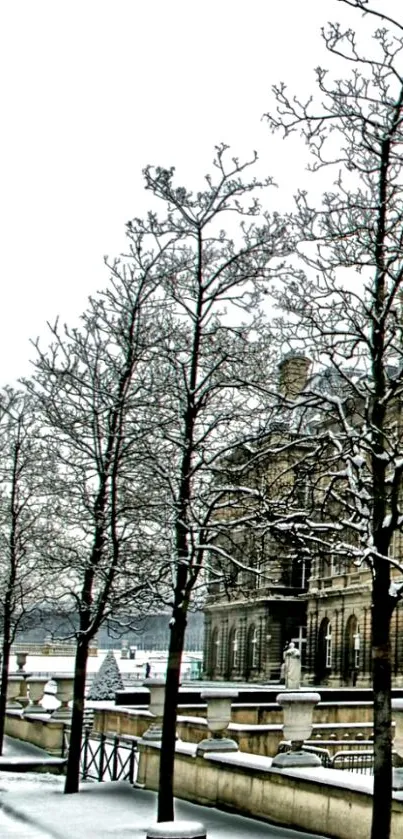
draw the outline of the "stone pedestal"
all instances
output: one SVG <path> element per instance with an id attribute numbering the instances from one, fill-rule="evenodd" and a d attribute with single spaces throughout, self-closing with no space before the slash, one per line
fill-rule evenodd
<path id="1" fill-rule="evenodd" d="M 24 680 L 22 675 L 8 675 L 7 686 L 7 697 L 6 708 L 7 710 L 16 709 L 21 709 L 22 705 L 19 700 L 19 698 L 21 691 L 21 684 Z"/>
<path id="2" fill-rule="evenodd" d="M 164 708 L 165 694 L 165 680 L 149 678 L 144 680 L 143 685 L 149 689 L 150 693 L 150 699 L 149 712 L 154 717 L 148 729 L 142 734 L 144 740 L 161 740 L 162 736 L 162 721 Z"/>
<path id="3" fill-rule="evenodd" d="M 28 690 L 27 682 L 31 674 L 23 672 L 21 674 L 23 677 L 20 682 L 20 693 L 17 700 L 23 708 L 27 707 L 29 703 Z"/>

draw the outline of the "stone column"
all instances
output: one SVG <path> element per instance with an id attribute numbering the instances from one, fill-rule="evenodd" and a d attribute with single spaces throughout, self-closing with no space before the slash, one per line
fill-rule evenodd
<path id="1" fill-rule="evenodd" d="M 211 616 L 206 615 L 205 618 L 204 650 L 203 653 L 203 672 L 204 678 L 208 679 L 212 677 L 212 667 L 211 665 L 212 661 L 211 638 L 212 633 L 211 631 L 212 623 Z"/>

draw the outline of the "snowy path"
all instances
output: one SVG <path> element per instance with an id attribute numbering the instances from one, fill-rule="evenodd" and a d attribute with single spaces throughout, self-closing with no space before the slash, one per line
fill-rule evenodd
<path id="1" fill-rule="evenodd" d="M 34 778 L 31 772 L 19 781 L 15 777 L 1 778 L 0 802 L 7 807 L 7 814 L 0 812 L 0 836 L 5 839 L 72 839 L 83 837 L 87 839 L 144 839 L 148 827 L 156 820 L 156 796 L 153 792 L 132 788 L 128 782 L 98 783 L 84 783 L 79 794 L 65 797 L 62 792 L 62 779 L 44 775 Z M 183 801 L 175 801 L 176 818 L 203 822 L 207 830 L 208 839 L 322 839 L 317 836 L 277 826 Z M 14 813 L 17 820 L 12 832 L 8 831 L 8 817 Z M 3 825 L 3 814 L 7 819 Z"/>
<path id="2" fill-rule="evenodd" d="M 56 775 L 42 774 L 28 771 L 23 773 L 0 771 L 0 839 L 80 839 L 144 839 L 148 827 L 156 820 L 156 794 L 150 791 L 133 788 L 129 782 L 122 781 L 101 783 L 82 782 L 80 794 L 63 795 L 64 777 Z M 176 818 L 203 822 L 207 830 L 208 839 L 325 839 L 323 837 L 276 826 L 249 818 L 194 804 L 176 799 L 175 808 Z M 24 753 L 29 756 L 38 751 L 34 747 L 6 738 L 6 753 L 16 755 Z"/>
<path id="3" fill-rule="evenodd" d="M 17 819 L 13 816 L 9 816 L 0 806 L 0 836 L 4 839 L 52 839 L 51 835 L 43 830 L 42 828 L 38 828 L 28 822 Z"/>

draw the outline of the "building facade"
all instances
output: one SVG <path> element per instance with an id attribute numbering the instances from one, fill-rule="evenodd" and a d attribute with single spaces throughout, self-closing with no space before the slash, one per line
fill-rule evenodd
<path id="1" fill-rule="evenodd" d="M 243 564 L 258 568 L 260 555 L 266 553 L 266 568 L 270 569 L 270 580 L 245 574 L 243 584 L 223 587 L 214 582 L 210 587 L 205 612 L 204 677 L 212 680 L 269 682 L 280 680 L 285 646 L 292 640 L 299 649 L 302 660 L 303 681 L 308 685 L 371 686 L 371 573 L 366 566 L 356 567 L 353 563 L 328 554 L 312 556 L 309 562 L 286 544 L 265 538 L 268 544 L 263 552 L 261 545 L 244 546 Z M 303 357 L 294 356 L 283 361 L 278 392 L 289 400 L 295 399 L 305 388 L 310 363 Z M 391 636 L 394 685 L 403 686 L 403 602 L 399 602 L 393 614 Z M 265 469 L 286 474 L 296 483 L 297 473 L 290 463 L 284 468 L 270 462 Z M 403 546 L 400 532 L 394 535 L 393 556 L 403 558 Z M 285 438 L 290 432 L 285 425 Z M 294 486 L 294 498 L 298 488 Z"/>
<path id="2" fill-rule="evenodd" d="M 298 598 L 297 592 L 283 591 L 279 587 L 277 592 L 264 590 L 249 597 L 244 595 L 228 602 L 212 597 L 206 605 L 205 612 L 204 677 L 212 680 L 231 681 L 249 681 L 266 682 L 279 680 L 283 656 L 283 651 L 287 641 L 294 640 L 304 651 L 306 643 L 306 602 Z"/>

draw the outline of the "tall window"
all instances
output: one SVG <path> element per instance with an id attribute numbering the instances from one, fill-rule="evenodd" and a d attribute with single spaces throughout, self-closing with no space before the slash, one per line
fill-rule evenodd
<path id="1" fill-rule="evenodd" d="M 298 636 L 293 637 L 291 640 L 299 650 L 302 664 L 305 664 L 306 655 L 307 637 L 307 630 L 306 626 L 298 626 Z"/>
<path id="2" fill-rule="evenodd" d="M 258 632 L 256 627 L 255 627 L 252 634 L 251 641 L 251 664 L 252 668 L 258 668 Z"/>
<path id="3" fill-rule="evenodd" d="M 332 628 L 330 623 L 328 623 L 325 638 L 325 667 L 330 670 L 332 666 Z"/>
<path id="4" fill-rule="evenodd" d="M 233 669 L 238 669 L 239 665 L 239 630 L 235 629 L 233 634 L 232 649 L 232 663 Z"/>
<path id="5" fill-rule="evenodd" d="M 357 625 L 355 633 L 353 637 L 354 645 L 354 665 L 355 669 L 359 669 L 360 665 L 360 649 L 361 643 L 359 626 Z"/>
<path id="6" fill-rule="evenodd" d="M 219 633 L 218 628 L 215 628 L 212 634 L 211 645 L 211 664 L 213 672 L 218 669 L 219 655 L 219 644 L 220 646 L 219 637 Z"/>

